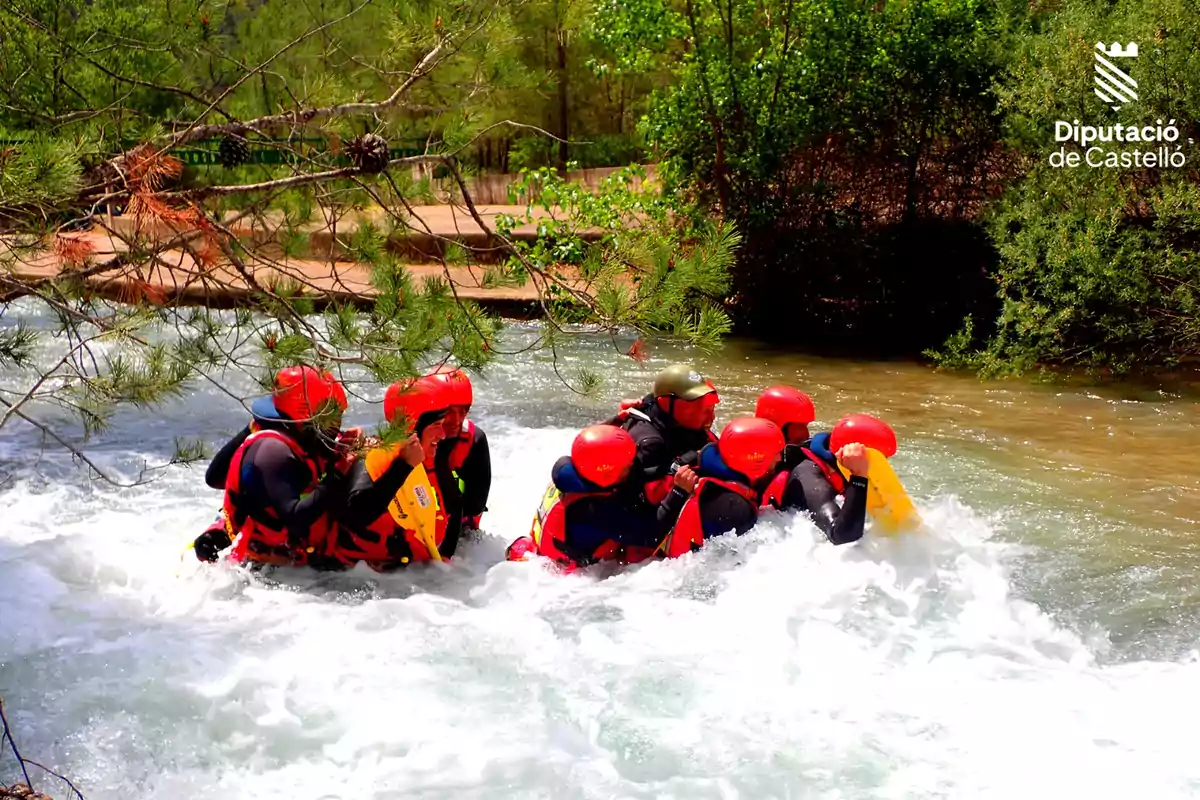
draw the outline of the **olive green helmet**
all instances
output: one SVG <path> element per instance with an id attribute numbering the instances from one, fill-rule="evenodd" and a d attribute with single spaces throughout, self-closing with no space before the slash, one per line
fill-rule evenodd
<path id="1" fill-rule="evenodd" d="M 673 396 L 685 401 L 695 400 L 717 390 L 692 366 L 685 364 L 674 364 L 665 369 L 656 377 L 653 388 L 654 397 Z"/>

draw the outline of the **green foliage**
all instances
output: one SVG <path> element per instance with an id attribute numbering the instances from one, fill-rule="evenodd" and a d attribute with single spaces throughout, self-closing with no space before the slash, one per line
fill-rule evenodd
<path id="1" fill-rule="evenodd" d="M 31 365 L 38 338 L 37 333 L 21 320 L 15 327 L 7 330 L 0 331 L 0 366 L 26 367 Z"/>
<path id="2" fill-rule="evenodd" d="M 979 351 L 963 347 L 963 335 L 932 354 L 945 366 L 969 366 L 994 375 L 1020 373 L 1042 365 L 1066 365 L 1119 374 L 1138 368 L 1175 367 L 1200 353 L 1200 196 L 1197 186 L 1196 151 L 1189 139 L 1200 139 L 1200 24 L 1188 3 L 1173 0 L 1103 4 L 1078 3 L 1045 20 L 1044 27 L 1021 38 L 1000 92 L 1010 140 L 1031 162 L 1029 173 L 1002 198 L 989 217 L 989 230 L 1003 259 L 997 275 L 1003 304 L 995 333 Z M 1083 165 L 1075 168 L 1052 167 L 1048 156 L 1063 145 L 1054 141 L 1055 120 L 1098 126 L 1179 124 L 1186 168 L 1116 169 Z M 1138 99 L 1114 112 L 1094 95 L 1090 81 L 1095 41 L 1140 43 L 1139 59 L 1129 67 L 1138 83 Z M 1106 151 L 1157 150 L 1158 144 L 1096 143 Z M 1067 142 L 1066 151 L 1083 154 L 1085 149 Z"/>
<path id="3" fill-rule="evenodd" d="M 80 187 L 80 148 L 72 142 L 37 133 L 25 138 L 19 146 L 8 149 L 0 148 L 0 223 L 5 217 L 34 209 L 43 214 L 52 212 L 62 203 L 75 195 Z"/>
<path id="4" fill-rule="evenodd" d="M 528 171 L 510 188 L 511 199 L 529 203 L 523 217 L 498 217 L 496 231 L 505 236 L 521 224 L 537 224 L 540 237 L 532 242 L 515 240 L 513 254 L 496 277 L 523 285 L 526 280 L 549 281 L 550 310 L 559 322 L 594 322 L 610 329 L 629 327 L 652 333 L 677 336 L 700 346 L 710 346 L 730 329 L 730 321 L 722 305 L 729 286 L 729 273 L 740 238 L 731 228 L 719 228 L 707 222 L 696 226 L 671 214 L 671 204 L 645 185 L 645 170 L 633 166 L 610 174 L 595 195 L 561 179 L 551 168 Z"/>

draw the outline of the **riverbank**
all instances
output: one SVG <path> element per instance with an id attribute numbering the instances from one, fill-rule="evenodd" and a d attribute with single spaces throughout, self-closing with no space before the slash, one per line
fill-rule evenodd
<path id="1" fill-rule="evenodd" d="M 116 235 L 98 225 L 87 231 L 65 234 L 57 248 L 17 252 L 0 242 L 0 257 L 13 262 L 9 274 L 21 285 L 61 275 L 79 274 L 98 296 L 125 302 L 147 299 L 159 305 L 231 308 L 252 305 L 255 294 L 263 289 L 294 291 L 312 300 L 318 310 L 334 302 L 368 307 L 378 295 L 370 280 L 370 265 L 349 260 L 350 242 L 365 222 L 384 232 L 384 214 L 378 212 L 300 226 L 287 233 L 278 219 L 243 220 L 230 225 L 228 229 L 256 255 L 239 266 L 223 258 L 197 260 L 198 243 L 189 252 L 181 248 L 164 249 L 149 263 L 141 257 L 135 265 L 116 263 L 108 270 L 99 266 L 130 250 L 120 236 L 131 237 L 140 222 L 129 216 L 117 216 L 104 221 Z M 415 206 L 407 228 L 384 236 L 386 248 L 400 258 L 417 285 L 437 276 L 446 281 L 459 299 L 474 302 L 504 316 L 526 320 L 541 315 L 539 292 L 532 282 L 520 287 L 497 287 L 485 281 L 485 265 L 507 258 L 508 250 L 493 234 L 497 217 L 504 214 L 520 217 L 527 213 L 527 206 L 481 206 L 477 209 L 486 229 L 460 206 Z M 151 241 L 165 244 L 178 236 L 178 230 L 166 224 L 144 225 L 135 232 Z M 509 236 L 516 241 L 532 241 L 537 235 L 537 221 L 515 228 Z M 0 300 L 9 301 L 28 292 L 19 285 L 0 294 Z M 571 280 L 572 289 L 587 291 L 583 280 Z M 532 210 L 536 221 L 549 215 L 540 209 Z M 600 233 L 589 230 L 583 238 L 596 238 Z"/>

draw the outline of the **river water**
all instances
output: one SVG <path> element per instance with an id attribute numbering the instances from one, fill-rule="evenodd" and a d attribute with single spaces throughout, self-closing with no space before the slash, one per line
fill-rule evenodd
<path id="1" fill-rule="evenodd" d="M 477 380 L 474 417 L 490 437 L 495 478 L 483 536 L 461 548 L 456 564 L 416 567 L 400 575 L 277 575 L 266 581 L 180 558 L 184 545 L 212 519 L 220 496 L 203 485 L 203 467 L 173 468 L 136 490 L 95 483 L 21 425 L 0 430 L 0 473 L 16 473 L 0 493 L 0 688 L 22 751 L 71 775 L 91 800 L 222 798 L 880 798 L 1183 797 L 1200 795 L 1200 762 L 1194 757 L 1194 725 L 1200 717 L 1196 649 L 1200 626 L 1200 428 L 1195 401 L 1161 392 L 988 383 L 905 364 L 820 360 L 733 342 L 711 356 L 659 344 L 641 367 L 601 337 L 575 339 L 558 352 L 508 356 Z M 802 516 L 770 514 L 749 534 L 676 561 L 562 577 L 535 563 L 502 563 L 504 545 L 526 531 L 552 465 L 580 426 L 609 415 L 620 397 L 643 394 L 658 369 L 676 359 L 694 360 L 722 390 L 717 425 L 751 409 L 759 388 L 790 382 L 814 396 L 820 429 L 853 410 L 879 414 L 895 426 L 901 445 L 892 463 L 926 519 L 920 534 L 833 548 Z M 204 438 L 214 449 L 245 423 L 245 411 L 228 396 L 205 384 L 157 413 L 123 412 L 93 447 L 98 460 L 126 475 L 171 453 L 175 436 Z M 601 371 L 608 380 L 596 399 L 572 395 L 555 378 L 582 365 Z M 347 423 L 375 425 L 381 405 L 353 398 Z M 534 328 L 517 325 L 504 340 L 514 350 L 533 339 Z M 0 757 L 0 782 L 16 776 L 8 755 Z M 224 380 L 248 393 L 249 378 L 230 374 Z M 381 387 L 356 387 L 378 402 Z"/>

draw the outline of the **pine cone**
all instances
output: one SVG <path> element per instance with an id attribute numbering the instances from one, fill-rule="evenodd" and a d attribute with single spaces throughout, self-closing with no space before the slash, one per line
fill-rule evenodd
<path id="1" fill-rule="evenodd" d="M 223 138 L 219 146 L 219 161 L 224 168 L 231 168 L 239 166 L 248 162 L 250 157 L 250 152 L 246 138 L 239 135 L 229 135 Z"/>
<path id="2" fill-rule="evenodd" d="M 344 149 L 354 165 L 363 172 L 373 174 L 381 173 L 386 170 L 390 156 L 387 140 L 376 134 L 366 134 L 346 144 Z"/>

